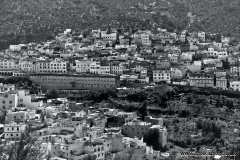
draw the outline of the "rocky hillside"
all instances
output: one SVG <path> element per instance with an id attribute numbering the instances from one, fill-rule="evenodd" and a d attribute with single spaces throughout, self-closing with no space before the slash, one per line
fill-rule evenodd
<path id="1" fill-rule="evenodd" d="M 10 44 L 27 43 L 33 41 L 42 41 L 53 38 L 53 36 L 67 28 L 71 28 L 79 32 L 84 29 L 89 29 L 107 26 L 118 27 L 122 27 L 126 29 L 133 28 L 148 29 L 161 27 L 171 30 L 188 28 L 192 30 L 204 30 L 208 31 L 232 33 L 237 34 L 239 31 L 239 27 L 238 15 L 240 5 L 240 1 L 236 0 L 159 0 L 0 0 L 0 50 L 7 48 Z"/>

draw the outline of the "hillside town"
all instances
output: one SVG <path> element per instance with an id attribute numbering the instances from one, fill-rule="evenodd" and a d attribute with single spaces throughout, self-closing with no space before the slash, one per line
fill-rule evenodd
<path id="1" fill-rule="evenodd" d="M 176 85 L 188 85 L 198 87 L 210 87 L 224 90 L 229 89 L 237 91 L 240 89 L 240 82 L 238 78 L 240 70 L 239 66 L 238 45 L 234 45 L 229 37 L 223 37 L 219 34 L 212 34 L 203 32 L 195 33 L 189 33 L 185 30 L 179 35 L 169 32 L 165 29 L 160 29 L 156 34 L 149 31 L 132 31 L 132 33 L 122 33 L 118 30 L 109 28 L 106 31 L 94 30 L 90 33 L 84 33 L 77 35 L 71 29 L 67 29 L 64 33 L 58 35 L 54 40 L 40 44 L 36 44 L 32 43 L 28 44 L 10 45 L 9 49 L 1 52 L 1 58 L 0 67 L 2 76 L 14 76 L 23 75 L 30 76 L 31 80 L 42 87 L 43 89 L 56 87 L 60 90 L 86 89 L 85 90 L 110 87 L 119 87 L 121 83 L 135 83 L 139 84 L 160 83 L 164 82 Z M 99 84 L 93 83 L 96 79 Z M 100 85 L 105 82 L 106 84 Z"/>
<path id="2" fill-rule="evenodd" d="M 0 84 L 0 135 L 1 145 L 15 141 L 20 141 L 25 133 L 32 129 L 31 136 L 41 142 L 40 151 L 43 153 L 39 159 L 62 160 L 153 160 L 176 159 L 195 159 L 203 159 L 208 160 L 212 159 L 229 160 L 236 157 L 235 153 L 228 153 L 227 157 L 217 153 L 220 149 L 205 144 L 197 150 L 187 146 L 182 150 L 174 144 L 176 138 L 168 138 L 174 137 L 172 132 L 179 129 L 172 129 L 167 122 L 168 118 L 160 115 L 153 116 L 141 110 L 147 102 L 153 100 L 151 96 L 146 97 L 139 112 L 125 110 L 107 105 L 101 102 L 70 100 L 66 97 L 82 98 L 93 92 L 116 89 L 120 91 L 135 88 L 147 89 L 162 86 L 172 86 L 173 89 L 166 92 L 165 99 L 176 101 L 171 104 L 158 100 L 159 106 L 177 106 L 180 102 L 182 94 L 177 94 L 177 89 L 174 90 L 174 86 L 191 87 L 217 90 L 218 92 L 227 91 L 240 92 L 240 82 L 239 75 L 240 71 L 239 44 L 230 37 L 224 37 L 220 34 L 201 32 L 189 32 L 185 30 L 178 32 L 168 32 L 165 28 L 154 31 L 131 30 L 131 32 L 124 32 L 120 29 L 109 28 L 105 30 L 94 30 L 90 32 L 84 31 L 79 34 L 70 29 L 66 29 L 63 33 L 59 34 L 52 40 L 38 44 L 32 43 L 28 44 L 10 45 L 9 49 L 0 52 L 0 68 L 1 80 L 12 78 L 27 78 L 35 85 L 37 90 L 34 94 L 29 91 L 31 86 L 19 87 L 19 83 Z M 184 122 L 190 128 L 184 129 L 180 128 L 181 132 L 191 132 L 190 138 L 209 136 L 209 132 L 218 138 L 218 143 L 228 143 L 222 141 L 220 128 L 212 121 L 215 117 L 205 123 L 195 120 L 189 122 L 189 117 L 183 115 Z M 193 98 L 189 97 L 181 102 L 185 107 L 187 104 L 200 103 L 204 109 L 204 102 L 221 106 L 229 106 L 237 104 L 226 98 L 219 97 Z M 235 120 L 238 125 L 234 127 L 235 143 L 240 142 L 239 122 Z M 114 101 L 114 94 L 111 93 L 107 99 L 117 106 L 116 98 Z M 60 96 L 53 98 L 47 98 L 44 96 L 52 93 Z M 233 112 L 240 117 L 236 110 L 232 107 L 228 112 Z M 205 129 L 206 124 L 211 125 L 210 129 Z M 158 94 L 165 92 L 159 88 Z M 138 99 L 145 97 L 139 93 Z M 168 139 L 175 145 L 169 145 Z M 121 96 L 122 100 L 129 97 Z M 182 111 L 182 115 L 189 114 Z M 222 131 L 222 135 L 227 134 Z M 129 95 L 131 91 L 127 91 Z"/>

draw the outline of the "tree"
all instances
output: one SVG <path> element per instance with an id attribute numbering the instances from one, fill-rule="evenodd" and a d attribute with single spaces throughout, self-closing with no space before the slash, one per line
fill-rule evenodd
<path id="1" fill-rule="evenodd" d="M 142 105 L 139 109 L 139 113 L 141 114 L 141 119 L 144 120 L 144 117 L 148 115 L 148 110 L 147 105 L 148 105 L 147 101 L 144 101 Z"/>
<path id="2" fill-rule="evenodd" d="M 46 96 L 50 98 L 59 98 L 59 91 L 57 89 L 54 89 L 50 90 L 48 94 Z"/>
<path id="3" fill-rule="evenodd" d="M 159 133 L 158 129 L 154 129 L 149 131 L 148 132 L 144 137 L 144 140 L 148 146 L 152 146 L 154 150 L 160 150 L 161 148 L 161 146 L 159 142 Z"/>
<path id="4" fill-rule="evenodd" d="M 129 92 L 131 93 L 127 94 L 127 98 L 131 101 L 137 101 L 142 102 L 146 100 L 148 96 L 146 92 L 141 90 L 136 90 L 133 92 Z"/>
<path id="5" fill-rule="evenodd" d="M 90 121 L 90 127 L 93 127 L 94 125 L 93 121 Z"/>
<path id="6" fill-rule="evenodd" d="M 216 101 L 216 108 L 219 108 L 220 106 L 220 100 L 218 98 Z"/>
<path id="7" fill-rule="evenodd" d="M 45 153 L 46 152 L 41 149 L 41 141 L 39 141 L 33 136 L 32 135 L 33 131 L 31 128 L 27 128 L 26 132 L 22 134 L 22 136 L 19 141 L 9 141 L 2 145 L 0 145 L 0 154 L 1 160 L 36 160 L 41 159 L 41 158 Z"/>
<path id="8" fill-rule="evenodd" d="M 187 103 L 190 104 L 192 104 L 193 100 L 193 97 L 191 96 L 190 95 L 187 99 Z"/>
<path id="9" fill-rule="evenodd" d="M 202 118 L 198 118 L 196 122 L 196 125 L 198 129 L 202 129 L 202 125 L 203 121 Z"/>
<path id="10" fill-rule="evenodd" d="M 176 124 L 174 127 L 174 132 L 177 133 L 179 132 L 179 128 Z"/>
<path id="11" fill-rule="evenodd" d="M 178 115 L 180 117 L 184 117 L 185 118 L 189 116 L 190 115 L 190 111 L 185 109 L 184 109 L 180 111 Z"/>
<path id="12" fill-rule="evenodd" d="M 228 108 L 228 109 L 232 110 L 230 109 L 234 109 L 234 106 L 233 101 L 227 100 L 226 105 Z"/>

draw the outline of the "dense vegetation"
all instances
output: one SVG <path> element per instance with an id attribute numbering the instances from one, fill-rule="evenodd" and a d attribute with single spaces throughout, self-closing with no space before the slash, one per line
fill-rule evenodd
<path id="1" fill-rule="evenodd" d="M 142 88 L 117 90 L 93 91 L 89 93 L 86 97 L 80 98 L 77 100 L 91 100 L 95 103 L 100 103 L 108 107 L 121 109 L 130 112 L 134 111 L 138 113 L 141 118 L 149 114 L 155 117 L 160 117 L 158 116 L 168 117 L 164 119 L 164 124 L 167 128 L 169 133 L 168 141 L 172 144 L 166 148 L 160 148 L 156 141 L 152 141 L 150 137 L 158 136 L 157 133 L 153 132 L 149 135 L 145 137 L 145 141 L 151 146 L 156 149 L 161 150 L 171 149 L 175 145 L 185 149 L 190 148 L 199 148 L 204 145 L 213 146 L 217 146 L 218 151 L 223 152 L 226 150 L 229 151 L 236 152 L 239 146 L 233 145 L 234 141 L 234 137 L 239 136 L 234 133 L 229 134 L 231 129 L 225 125 L 230 121 L 237 124 L 240 117 L 240 115 L 234 112 L 233 109 L 238 107 L 239 104 L 237 99 L 231 97 L 237 97 L 238 93 L 230 91 L 222 94 L 229 94 L 230 97 L 218 94 L 211 94 L 212 91 L 191 87 L 180 87 L 164 85 L 160 85 L 155 87 L 143 89 Z M 227 148 L 225 143 L 229 143 Z"/>
<path id="2" fill-rule="evenodd" d="M 37 94 L 41 92 L 41 87 L 31 81 L 29 78 L 25 77 L 10 77 L 6 78 L 2 78 L 0 79 L 0 83 L 5 84 L 15 84 L 15 87 L 18 89 L 22 89 L 29 90 L 29 93 L 32 94 Z"/>
<path id="3" fill-rule="evenodd" d="M 221 0 L 157 0 L 150 0 L 146 1 L 140 0 L 119 0 L 71 0 L 67 1 L 51 0 L 52 1 L 44 0 L 0 0 L 0 50 L 7 48 L 11 44 L 27 43 L 32 41 L 36 42 L 45 41 L 52 38 L 57 34 L 67 28 L 71 28 L 77 32 L 80 32 L 86 29 L 95 29 L 100 26 L 104 28 L 108 26 L 123 28 L 128 32 L 130 28 L 147 29 L 166 28 L 171 31 L 184 29 L 188 26 L 192 30 L 200 30 L 216 32 L 220 32 L 229 35 L 230 33 L 233 35 L 239 34 L 239 23 L 237 15 L 238 15 L 240 3 L 238 0 L 231 0 L 227 1 Z M 192 15 L 187 14 L 191 11 Z M 151 13 L 151 14 L 144 13 L 146 12 Z M 143 1 L 145 6 L 143 6 Z"/>

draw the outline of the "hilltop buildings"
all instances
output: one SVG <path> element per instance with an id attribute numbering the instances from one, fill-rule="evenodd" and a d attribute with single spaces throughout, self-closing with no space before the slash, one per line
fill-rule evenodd
<path id="1" fill-rule="evenodd" d="M 229 37 L 222 37 L 218 34 L 214 34 L 203 32 L 191 32 L 184 30 L 179 34 L 173 32 L 169 32 L 165 29 L 160 29 L 157 31 L 146 31 L 138 30 L 131 33 L 123 33 L 116 29 L 109 28 L 105 30 L 98 29 L 88 33 L 77 35 L 67 29 L 64 33 L 57 35 L 55 40 L 50 41 L 40 44 L 11 45 L 5 52 L 0 63 L 1 74 L 7 76 L 30 76 L 37 83 L 44 88 L 61 87 L 58 89 L 74 89 L 73 85 L 68 83 L 75 83 L 75 89 L 92 89 L 110 87 L 117 87 L 122 83 L 147 84 L 152 82 L 159 83 L 168 83 L 186 85 L 200 87 L 210 87 L 222 89 L 233 89 L 228 82 L 236 81 L 233 77 L 239 75 L 238 62 L 238 51 L 229 45 L 230 41 Z M 79 74 L 79 78 L 84 74 L 89 77 L 76 80 L 69 80 L 62 77 L 70 74 Z M 198 79 L 191 75 L 196 74 L 204 75 L 205 73 L 211 75 L 211 77 L 207 76 Z M 49 76 L 42 76 L 41 82 L 35 75 L 40 73 L 49 74 Z M 226 72 L 227 74 L 217 78 L 216 72 Z M 56 78 L 55 76 L 56 81 L 51 82 L 54 78 L 50 74 L 64 74 Z M 108 80 L 102 78 L 102 74 L 109 75 Z M 112 75 L 117 75 L 121 78 L 110 78 Z M 108 82 L 112 85 L 104 84 Z M 48 77 L 46 80 L 42 77 Z M 89 83 L 85 83 L 84 79 Z M 17 52 L 22 55 L 16 54 Z"/>
<path id="2" fill-rule="evenodd" d="M 209 39 L 209 33 L 203 32 L 191 33 L 184 29 L 180 34 L 162 29 L 155 31 L 144 31 L 138 30 L 131 33 L 125 33 L 109 28 L 105 30 L 94 30 L 90 33 L 74 34 L 69 28 L 53 40 L 39 44 L 11 45 L 9 49 L 0 53 L 0 75 L 5 76 L 20 76 L 28 77 L 45 92 L 56 88 L 63 97 L 70 95 L 79 96 L 84 96 L 92 90 L 102 90 L 120 87 L 121 84 L 135 85 L 139 86 L 162 83 L 178 85 L 215 88 L 223 90 L 231 89 L 235 91 L 240 91 L 239 70 L 239 51 L 231 46 L 227 37 L 222 37 L 212 34 L 213 40 Z M 98 107 L 94 110 L 86 110 L 89 104 L 84 102 L 70 102 L 64 98 L 53 101 L 47 101 L 37 100 L 36 96 L 29 94 L 25 89 L 18 89 L 13 85 L 0 85 L 0 116 L 6 118 L 2 137 L 7 141 L 20 139 L 22 134 L 26 131 L 29 124 L 36 129 L 33 135 L 42 142 L 42 150 L 47 152 L 42 158 L 73 160 L 84 160 L 90 156 L 99 160 L 109 159 L 113 160 L 119 156 L 126 159 L 131 153 L 132 159 L 140 160 L 162 158 L 166 155 L 151 149 L 147 144 L 143 142 L 143 137 L 153 132 L 158 134 L 158 142 L 163 149 L 166 145 L 168 132 L 162 118 L 145 117 L 144 121 L 137 120 L 138 116 L 136 112 L 124 112 L 114 109 Z M 106 127 L 109 122 L 121 123 L 123 125 L 116 128 Z"/>

